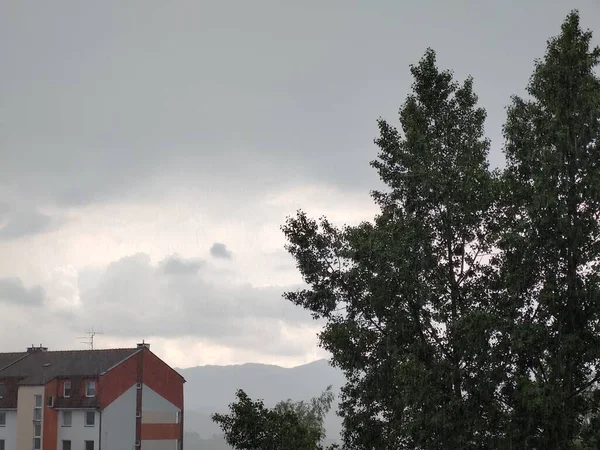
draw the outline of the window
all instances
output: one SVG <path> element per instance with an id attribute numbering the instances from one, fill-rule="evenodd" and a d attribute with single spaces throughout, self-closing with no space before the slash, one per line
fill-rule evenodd
<path id="1" fill-rule="evenodd" d="M 69 440 L 63 440 L 62 443 L 62 450 L 71 450 L 71 441 Z"/>
<path id="2" fill-rule="evenodd" d="M 65 382 L 64 380 L 63 391 L 63 397 L 68 398 L 71 396 L 71 382 L 70 380 L 66 380 Z"/>
<path id="3" fill-rule="evenodd" d="M 94 441 L 85 441 L 85 450 L 94 450 Z"/>
<path id="4" fill-rule="evenodd" d="M 0 383 L 0 398 L 3 398 L 5 394 L 5 385 L 2 383 Z"/>
<path id="5" fill-rule="evenodd" d="M 2 427 L 6 426 L 6 413 L 4 412 L 0 412 L 0 427 Z"/>
<path id="6" fill-rule="evenodd" d="M 87 381 L 86 384 L 86 397 L 95 397 L 96 393 L 96 386 L 95 381 Z"/>
<path id="7" fill-rule="evenodd" d="M 34 429 L 33 450 L 37 450 L 41 449 L 41 424 L 39 423 L 34 423 Z"/>
<path id="8" fill-rule="evenodd" d="M 5 442 L 4 440 L 0 440 L 0 450 L 5 450 Z"/>
<path id="9" fill-rule="evenodd" d="M 47 407 L 52 408 L 54 406 L 53 397 L 54 396 L 48 396 L 47 401 Z"/>
<path id="10" fill-rule="evenodd" d="M 70 411 L 64 410 L 66 411 L 62 411 L 62 426 L 66 427 L 70 427 L 72 424 L 72 412 Z"/>
<path id="11" fill-rule="evenodd" d="M 34 395 L 34 403 L 33 420 L 36 422 L 40 422 L 42 419 L 42 395 L 36 395 L 38 394 Z"/>
<path id="12" fill-rule="evenodd" d="M 95 424 L 95 412 L 93 411 L 86 411 L 85 416 L 85 426 L 94 426 Z"/>

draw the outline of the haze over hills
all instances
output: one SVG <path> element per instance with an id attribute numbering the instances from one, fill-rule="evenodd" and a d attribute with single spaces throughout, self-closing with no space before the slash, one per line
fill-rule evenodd
<path id="1" fill-rule="evenodd" d="M 230 403 L 234 400 L 236 389 L 243 389 L 252 399 L 262 399 L 267 406 L 274 406 L 279 400 L 291 399 L 296 401 L 308 400 L 319 395 L 331 384 L 337 397 L 340 388 L 346 382 L 342 372 L 330 366 L 326 360 L 319 360 L 308 364 L 292 368 L 285 368 L 277 366 L 251 363 L 242 365 L 220 366 L 202 366 L 177 370 L 186 378 L 185 391 L 185 415 L 186 447 L 192 450 L 219 450 L 225 448 L 222 438 L 215 437 L 221 434 L 220 429 L 210 420 L 210 415 L 215 412 L 226 412 Z M 325 421 L 328 439 L 338 440 L 341 429 L 341 420 L 332 409 Z"/>

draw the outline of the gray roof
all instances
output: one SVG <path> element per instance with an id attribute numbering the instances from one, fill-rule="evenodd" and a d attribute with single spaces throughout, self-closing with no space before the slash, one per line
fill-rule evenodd
<path id="1" fill-rule="evenodd" d="M 22 353 L 15 352 L 13 353 L 0 353 L 0 370 L 26 356 L 28 354 L 25 352 L 20 352 Z"/>
<path id="2" fill-rule="evenodd" d="M 122 349 L 92 350 L 60 351 L 36 351 L 30 354 L 5 368 L 0 370 L 0 378 L 9 377 L 15 377 L 22 378 L 21 384 L 32 385 L 39 385 L 57 377 L 80 376 L 97 376 L 105 372 L 140 350 L 139 348 L 126 348 Z"/>

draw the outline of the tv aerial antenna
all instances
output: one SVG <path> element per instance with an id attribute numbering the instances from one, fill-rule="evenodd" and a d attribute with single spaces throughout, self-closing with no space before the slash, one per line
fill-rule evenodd
<path id="1" fill-rule="evenodd" d="M 95 336 L 99 335 L 103 335 L 104 333 L 96 330 L 92 327 L 91 329 L 85 332 L 86 336 L 82 337 L 79 337 L 80 341 L 81 342 L 89 346 L 90 350 L 94 350 L 94 340 Z"/>

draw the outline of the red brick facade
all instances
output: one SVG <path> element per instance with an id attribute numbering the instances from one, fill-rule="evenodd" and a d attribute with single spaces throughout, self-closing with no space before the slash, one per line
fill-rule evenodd
<path id="1" fill-rule="evenodd" d="M 58 379 L 53 379 L 45 385 L 44 392 L 43 430 L 42 434 L 43 436 L 43 450 L 57 450 L 58 429 L 59 423 L 58 419 L 59 411 L 48 405 L 48 397 L 52 397 L 54 402 L 59 394 L 58 389 L 60 384 Z"/>
<path id="2" fill-rule="evenodd" d="M 100 376 L 97 388 L 97 393 L 100 405 L 104 408 L 111 404 L 115 400 L 124 393 L 137 382 L 137 361 L 140 353 L 137 353 L 128 358 L 104 374 Z"/>
<path id="3" fill-rule="evenodd" d="M 180 428 L 179 424 L 142 424 L 141 431 L 141 440 L 170 440 L 181 439 L 181 435 Z"/>
<path id="4" fill-rule="evenodd" d="M 184 402 L 182 384 L 183 386 L 183 377 L 159 358 L 147 349 L 144 349 L 143 362 L 143 380 L 145 384 L 157 393 L 182 410 Z"/>

